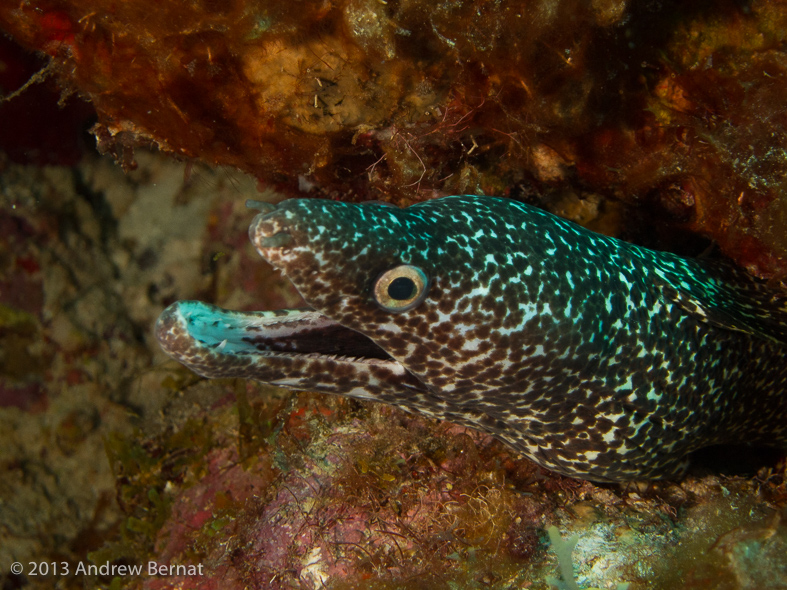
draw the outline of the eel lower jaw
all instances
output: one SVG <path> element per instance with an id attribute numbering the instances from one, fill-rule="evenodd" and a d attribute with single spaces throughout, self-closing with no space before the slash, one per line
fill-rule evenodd
<path id="1" fill-rule="evenodd" d="M 155 333 L 164 351 L 173 358 L 206 376 L 218 376 L 205 369 L 211 364 L 221 365 L 223 359 L 238 360 L 244 358 L 252 362 L 261 362 L 264 358 L 301 357 L 321 358 L 356 364 L 390 365 L 392 369 L 401 370 L 401 365 L 370 339 L 363 335 L 339 324 L 310 308 L 252 312 L 233 311 L 196 301 L 180 301 L 169 306 L 161 315 L 156 324 Z"/>

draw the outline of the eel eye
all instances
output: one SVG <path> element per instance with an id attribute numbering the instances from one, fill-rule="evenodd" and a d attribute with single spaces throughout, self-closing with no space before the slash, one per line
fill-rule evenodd
<path id="1" fill-rule="evenodd" d="M 385 310 L 393 312 L 402 312 L 412 309 L 420 304 L 425 298 L 428 288 L 428 278 L 420 268 L 409 265 L 400 265 L 381 274 L 375 283 L 373 293 L 375 301 Z"/>

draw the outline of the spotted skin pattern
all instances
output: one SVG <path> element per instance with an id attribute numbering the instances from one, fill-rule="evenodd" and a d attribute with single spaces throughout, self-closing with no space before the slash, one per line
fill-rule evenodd
<path id="1" fill-rule="evenodd" d="M 291 200 L 264 209 L 251 224 L 250 237 L 261 255 L 292 282 L 311 308 L 245 314 L 186 300 L 167 308 L 157 323 L 157 334 L 165 352 L 206 377 L 243 377 L 283 386 L 380 401 L 488 432 L 545 467 L 567 475 L 598 481 L 673 478 L 685 471 L 687 453 L 721 442 L 787 446 L 787 304 L 739 271 L 642 248 L 592 232 L 527 205 L 501 198 L 458 196 L 433 200 L 403 209 L 377 204 L 351 204 L 317 199 Z M 427 296 L 416 308 L 397 313 L 381 308 L 372 295 L 379 275 L 402 264 L 418 266 L 428 278 Z"/>

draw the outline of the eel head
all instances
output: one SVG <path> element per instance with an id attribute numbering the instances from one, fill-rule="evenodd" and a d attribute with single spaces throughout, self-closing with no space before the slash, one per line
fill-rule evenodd
<path id="1" fill-rule="evenodd" d="M 178 301 L 166 309 L 157 321 L 156 334 L 165 352 L 204 377 L 245 377 L 276 385 L 378 400 L 443 416 L 451 413 L 437 393 L 448 384 L 451 350 L 464 328 L 448 320 L 459 293 L 448 293 L 449 273 L 458 278 L 470 264 L 473 252 L 456 248 L 451 257 L 442 256 L 446 246 L 437 229 L 447 221 L 428 207 L 418 206 L 402 209 L 378 203 L 360 205 L 316 199 L 293 199 L 274 205 L 255 203 L 251 205 L 261 210 L 250 226 L 249 235 L 260 255 L 288 278 L 306 301 L 309 308 L 245 313 L 226 310 L 196 301 Z M 455 219 L 460 228 L 467 220 Z"/>

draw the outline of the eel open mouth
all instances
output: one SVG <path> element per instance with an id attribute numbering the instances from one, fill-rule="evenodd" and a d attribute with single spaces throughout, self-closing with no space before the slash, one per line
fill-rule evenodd
<path id="1" fill-rule="evenodd" d="M 342 325 L 312 308 L 251 312 L 236 312 L 196 301 L 179 301 L 166 308 L 156 323 L 155 333 L 163 349 L 167 354 L 203 376 L 210 377 L 246 376 L 277 383 L 292 382 L 309 371 L 303 363 L 319 363 L 323 372 L 330 362 L 333 367 L 350 365 L 369 368 L 386 369 L 392 374 L 403 375 L 407 372 L 402 365 L 367 336 Z M 299 243 L 309 239 L 302 216 L 309 216 L 302 211 L 292 212 L 305 204 L 296 200 L 281 206 L 251 201 L 248 206 L 259 211 L 251 224 L 249 232 L 253 244 L 265 260 L 281 270 L 288 260 L 296 255 Z"/>

